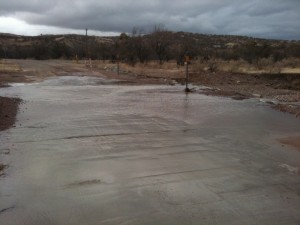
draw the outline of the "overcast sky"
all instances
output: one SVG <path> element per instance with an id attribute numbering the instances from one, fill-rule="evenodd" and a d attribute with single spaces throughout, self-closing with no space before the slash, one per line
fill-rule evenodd
<path id="1" fill-rule="evenodd" d="M 131 32 L 133 27 L 139 27 L 149 32 L 156 24 L 164 24 L 168 30 L 215 34 L 221 34 L 244 35 L 258 37 L 282 39 L 290 39 L 300 40 L 300 0 L 146 0 L 38 0 L 0 0 L 0 32 L 5 33 L 12 33 L 26 35 L 33 35 L 55 33 L 85 33 L 84 28 L 89 28 L 89 34 L 104 35 L 113 35 L 122 32 Z"/>

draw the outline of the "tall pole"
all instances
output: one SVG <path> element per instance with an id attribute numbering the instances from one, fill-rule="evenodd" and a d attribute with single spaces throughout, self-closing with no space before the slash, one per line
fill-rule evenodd
<path id="1" fill-rule="evenodd" d="M 86 27 L 86 34 L 85 45 L 86 55 L 86 59 L 88 59 L 88 49 L 87 40 L 88 42 L 87 34 L 88 30 Z"/>

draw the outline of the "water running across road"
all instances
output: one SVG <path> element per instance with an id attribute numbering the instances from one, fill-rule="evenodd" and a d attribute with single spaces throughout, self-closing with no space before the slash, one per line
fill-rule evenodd
<path id="1" fill-rule="evenodd" d="M 265 103 L 252 99 L 241 101 L 202 95 L 197 93 L 185 95 L 181 86 L 132 86 L 118 85 L 118 81 L 108 81 L 85 77 L 63 77 L 47 80 L 39 84 L 19 85 L 1 90 L 5 96 L 18 96 L 25 101 L 20 110 L 16 127 L 1 133 L 0 158 L 9 165 L 6 176 L 0 178 L 0 224 L 19 225 L 29 225 L 52 224 L 56 225 L 139 224 L 300 224 L 300 178 L 299 174 L 300 160 L 300 152 L 281 145 L 273 139 L 279 136 L 300 135 L 300 121 L 295 117 L 272 110 Z"/>

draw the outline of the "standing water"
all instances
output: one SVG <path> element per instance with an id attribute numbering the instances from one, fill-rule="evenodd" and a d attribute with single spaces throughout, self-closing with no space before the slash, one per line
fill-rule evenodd
<path id="1" fill-rule="evenodd" d="M 290 115 L 272 110 L 265 104 L 254 99 L 239 101 L 217 97 L 210 97 L 196 93 L 185 95 L 183 86 L 120 86 L 117 82 L 85 77 L 62 77 L 48 80 L 38 84 L 18 85 L 0 90 L 7 96 L 17 96 L 26 101 L 21 105 L 16 127 L 0 133 L 0 159 L 9 165 L 5 177 L 0 177 L 0 224 L 17 225 L 48 225 L 152 224 L 300 224 L 300 178 L 299 174 L 300 162 L 300 152 L 277 143 L 276 138 L 284 136 L 300 136 L 300 120 Z M 2 154 L 9 151 L 8 155 Z"/>

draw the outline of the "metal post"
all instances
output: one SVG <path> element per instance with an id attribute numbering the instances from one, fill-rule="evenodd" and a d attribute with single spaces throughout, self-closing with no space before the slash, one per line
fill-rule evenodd
<path id="1" fill-rule="evenodd" d="M 188 88 L 189 78 L 188 63 L 189 65 L 190 58 L 187 54 L 185 57 L 186 72 L 186 86 L 185 91 L 186 93 L 190 92 L 190 89 Z"/>
<path id="2" fill-rule="evenodd" d="M 188 66 L 188 62 L 185 62 L 186 66 L 186 91 L 190 90 L 189 89 L 188 87 L 189 79 Z"/>

